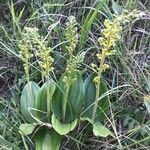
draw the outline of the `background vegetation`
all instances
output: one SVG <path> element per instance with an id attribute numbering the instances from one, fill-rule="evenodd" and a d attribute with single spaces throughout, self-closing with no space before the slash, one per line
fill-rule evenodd
<path id="1" fill-rule="evenodd" d="M 91 61 L 96 63 L 95 55 L 98 47 L 97 39 L 103 26 L 104 19 L 109 18 L 111 19 L 114 13 L 117 14 L 123 9 L 130 11 L 137 9 L 143 11 L 146 15 L 141 19 L 130 24 L 123 29 L 123 36 L 118 45 L 116 54 L 107 59 L 107 63 L 111 66 L 103 76 L 110 91 L 116 88 L 115 93 L 110 94 L 110 112 L 109 117 L 110 121 L 106 120 L 105 124 L 108 128 L 112 122 L 115 127 L 119 140 L 125 149 L 150 149 L 150 124 L 149 115 L 143 100 L 144 95 L 150 94 L 150 0 L 119 0 L 115 2 L 111 0 L 39 0 L 35 1 L 31 0 L 16 0 L 12 1 L 6 0 L 1 0 L 0 3 L 0 81 L 0 149 L 4 150 L 11 149 L 26 149 L 26 145 L 28 145 L 29 149 L 34 149 L 34 143 L 32 136 L 24 137 L 19 134 L 19 127 L 21 123 L 25 121 L 20 112 L 20 94 L 25 83 L 25 79 L 24 72 L 22 68 L 22 61 L 18 54 L 19 49 L 17 45 L 22 33 L 22 29 L 26 26 L 35 27 L 39 28 L 41 34 L 46 36 L 47 31 L 51 31 L 49 36 L 54 41 L 50 43 L 53 50 L 53 55 L 56 60 L 55 63 L 55 74 L 57 78 L 64 70 L 64 62 L 62 61 L 65 55 L 62 47 L 58 46 L 64 41 L 60 27 L 64 27 L 64 24 L 68 16 L 72 15 L 76 17 L 81 35 L 78 48 L 78 52 L 82 50 L 86 50 L 86 58 L 84 63 L 90 65 Z M 86 124 L 80 124 L 77 128 L 68 135 L 64 137 L 61 149 L 117 149 L 118 145 L 118 140 L 111 138 L 113 137 L 101 138 L 95 137 L 89 130 L 90 126 Z M 39 72 L 34 67 L 30 78 L 38 82 L 39 80 Z M 88 69 L 88 66 L 84 68 Z"/>

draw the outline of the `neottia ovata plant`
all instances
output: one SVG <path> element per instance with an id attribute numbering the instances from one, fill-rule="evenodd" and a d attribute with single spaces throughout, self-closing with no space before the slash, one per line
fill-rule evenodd
<path id="1" fill-rule="evenodd" d="M 109 112 L 109 97 L 107 92 L 108 90 L 105 82 L 103 79 L 102 74 L 109 68 L 109 64 L 106 63 L 106 58 L 116 53 L 115 47 L 117 46 L 117 42 L 121 39 L 122 29 L 124 25 L 134 19 L 140 17 L 141 13 L 136 10 L 130 13 L 124 12 L 118 16 L 114 16 L 112 20 L 106 19 L 104 22 L 104 27 L 101 31 L 101 36 L 97 39 L 99 46 L 98 52 L 96 55 L 98 62 L 98 64 L 91 63 L 91 67 L 92 73 L 87 77 L 83 67 L 81 67 L 85 59 L 86 51 L 84 51 L 77 53 L 78 41 L 80 36 L 77 29 L 78 25 L 74 16 L 69 17 L 64 30 L 65 47 L 64 52 L 66 55 L 66 68 L 59 79 L 54 78 L 55 69 L 54 64 L 55 60 L 52 56 L 52 49 L 50 46 L 49 40 L 40 35 L 38 29 L 36 28 L 25 27 L 23 31 L 22 38 L 19 42 L 18 46 L 20 50 L 20 55 L 24 63 L 23 65 L 26 76 L 26 80 L 27 82 L 22 91 L 21 100 L 20 99 L 21 111 L 26 121 L 26 122 L 20 126 L 20 133 L 23 135 L 27 135 L 33 133 L 34 137 L 36 150 L 56 150 L 60 148 L 62 136 L 67 134 L 75 128 L 79 122 L 87 120 L 93 127 L 93 132 L 95 136 L 100 136 L 105 137 L 109 135 L 113 136 L 115 139 L 115 134 L 106 127 L 103 124 Z M 32 66 L 40 70 L 42 82 L 40 84 L 35 82 L 30 79 L 30 75 L 32 72 Z M 36 60 L 33 64 L 33 60 Z"/>

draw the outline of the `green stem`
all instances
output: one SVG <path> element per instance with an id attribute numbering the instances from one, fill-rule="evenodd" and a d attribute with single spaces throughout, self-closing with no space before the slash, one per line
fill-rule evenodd
<path id="1" fill-rule="evenodd" d="M 101 81 L 102 67 L 104 63 L 105 58 L 104 57 L 101 61 L 99 68 L 99 73 L 98 71 L 97 75 L 99 78 L 99 79 L 95 86 L 96 86 L 96 93 L 94 106 L 93 110 L 92 119 L 92 123 L 94 123 L 95 118 L 97 110 L 98 104 L 98 100 L 100 93 L 100 81 L 101 83 L 100 79 Z"/>
<path id="2" fill-rule="evenodd" d="M 26 143 L 24 136 L 21 136 L 21 138 L 22 138 L 25 149 L 25 150 L 29 150 L 29 149 Z"/>
<path id="3" fill-rule="evenodd" d="M 29 66 L 27 62 L 26 66 L 27 64 L 27 70 L 25 70 L 26 74 L 27 82 L 28 84 L 30 80 L 29 73 Z"/>
<path id="4" fill-rule="evenodd" d="M 104 56 L 101 61 L 100 63 L 99 70 L 97 74 L 97 75 L 99 78 L 98 82 L 96 84 L 96 91 L 95 102 L 93 110 L 92 119 L 93 124 L 94 122 L 94 121 L 97 109 L 98 105 L 98 99 L 100 94 L 99 90 L 100 92 L 100 81 L 101 83 L 100 79 L 101 81 L 102 70 L 103 72 L 102 68 L 104 64 L 105 58 L 107 56 Z M 107 48 L 105 49 L 109 49 L 110 38 L 108 39 Z M 109 37 L 111 37 L 111 33 L 110 33 Z"/>
<path id="5" fill-rule="evenodd" d="M 99 81 L 97 85 L 96 86 L 96 93 L 94 106 L 93 110 L 92 119 L 93 124 L 94 122 L 94 120 L 95 118 L 98 105 L 98 101 L 99 95 L 100 85 L 99 87 L 100 83 L 100 78 Z"/>
<path id="6" fill-rule="evenodd" d="M 68 94 L 69 92 L 70 84 L 66 83 L 66 89 L 64 95 L 63 108 L 62 113 L 63 121 L 65 121 L 66 111 L 67 104 L 68 100 Z M 73 59 L 73 53 L 71 53 L 74 51 L 72 51 L 70 52 L 69 53 L 69 60 L 67 61 L 67 65 L 70 64 L 70 63 Z M 70 77 L 67 73 L 67 71 L 65 71 L 65 74 L 67 74 L 67 77 L 70 78 Z"/>
<path id="7" fill-rule="evenodd" d="M 66 112 L 66 110 L 68 98 L 69 89 L 70 85 L 67 85 L 66 90 L 64 97 L 63 108 L 63 122 L 65 120 Z"/>
<path id="8" fill-rule="evenodd" d="M 47 77 L 47 108 L 48 120 L 49 124 L 50 123 L 51 111 L 51 98 L 49 90 L 49 77 Z"/>

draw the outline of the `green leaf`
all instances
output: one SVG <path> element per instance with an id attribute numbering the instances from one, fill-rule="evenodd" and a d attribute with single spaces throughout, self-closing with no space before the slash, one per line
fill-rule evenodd
<path id="1" fill-rule="evenodd" d="M 84 45 L 85 44 L 88 37 L 89 32 L 93 23 L 94 23 L 94 21 L 97 16 L 98 12 L 102 10 L 103 6 L 107 3 L 108 0 L 103 0 L 99 1 L 97 5 L 95 10 L 91 9 L 91 10 L 88 14 L 85 20 L 83 26 L 82 24 L 81 33 L 79 44 L 79 49 L 82 49 Z"/>
<path id="2" fill-rule="evenodd" d="M 32 124 L 24 123 L 26 124 L 21 124 L 19 128 L 19 133 L 24 136 L 26 136 L 32 133 L 36 126 L 36 124 Z"/>
<path id="3" fill-rule="evenodd" d="M 144 102 L 149 113 L 150 113 L 150 95 L 146 95 L 145 97 L 144 95 Z"/>
<path id="4" fill-rule="evenodd" d="M 66 86 L 64 82 L 63 81 L 63 75 L 61 78 L 59 82 L 59 87 L 57 87 L 56 92 L 55 90 L 54 96 L 52 100 L 52 106 L 53 112 L 56 118 L 61 122 L 66 123 L 70 123 L 74 121 L 79 115 L 81 111 L 81 109 L 83 102 L 84 90 L 82 76 L 78 71 L 76 79 L 77 78 L 71 86 L 70 85 L 69 91 L 67 96 L 67 100 L 66 115 L 64 120 L 63 115 L 63 104 L 65 97 L 66 92 L 67 94 L 66 87 Z"/>
<path id="5" fill-rule="evenodd" d="M 100 123 L 99 122 L 95 122 L 93 125 L 93 133 L 95 136 L 108 137 L 106 136 L 110 135 L 114 137 L 113 133 L 106 127 Z"/>
<path id="6" fill-rule="evenodd" d="M 123 12 L 123 7 L 113 0 L 112 1 L 112 8 L 115 14 L 119 15 L 120 14 Z"/>
<path id="7" fill-rule="evenodd" d="M 29 123 L 31 123 L 35 122 L 32 116 L 31 117 L 31 113 L 32 111 L 30 109 L 34 108 L 36 102 L 37 96 L 39 92 L 40 87 L 34 82 L 31 82 L 31 81 L 25 85 L 23 89 L 20 102 L 21 104 L 21 111 L 25 118 Z M 33 115 L 35 114 L 33 113 L 32 113 Z"/>
<path id="8" fill-rule="evenodd" d="M 70 123 L 65 124 L 60 122 L 59 119 L 58 121 L 54 115 L 52 115 L 52 125 L 55 130 L 56 131 L 61 135 L 65 135 L 71 131 L 76 127 L 77 123 L 77 119 Z"/>
<path id="9" fill-rule="evenodd" d="M 84 86 L 85 91 L 84 104 L 84 110 L 82 116 L 83 118 L 87 118 L 92 119 L 92 117 L 94 105 L 96 94 L 96 89 L 95 85 L 93 81 L 94 75 L 90 75 L 90 77 L 89 75 L 85 81 Z M 105 113 L 107 114 L 109 106 L 109 101 L 108 96 L 105 96 L 105 97 L 99 100 L 98 104 L 97 113 L 96 111 L 95 121 L 101 122 L 102 121 L 106 118 Z M 107 88 L 105 83 L 101 77 L 100 85 L 100 89 L 99 93 L 100 93 L 99 97 L 103 95 L 103 94 L 107 92 Z"/>
<path id="10" fill-rule="evenodd" d="M 48 89 L 49 91 L 49 100 L 51 104 L 52 97 L 54 93 L 55 89 L 55 84 L 53 80 L 51 79 L 47 81 L 41 86 L 43 87 L 41 87 L 37 98 L 36 105 L 36 110 L 37 108 L 36 113 L 36 117 L 41 120 L 45 122 L 47 122 L 47 99 Z M 50 105 L 49 107 L 51 107 Z"/>
<path id="11" fill-rule="evenodd" d="M 42 128 L 42 130 L 41 128 L 35 136 L 36 140 L 35 138 L 36 142 L 36 148 L 34 149 L 39 150 L 59 150 L 61 142 L 62 136 L 57 133 L 54 129 Z"/>
<path id="12" fill-rule="evenodd" d="M 88 117 L 80 117 L 80 120 L 83 121 L 87 121 L 92 124 L 92 119 L 91 119 Z"/>
<path id="13" fill-rule="evenodd" d="M 145 88 L 149 93 L 150 91 L 150 79 L 148 79 L 146 86 L 145 84 Z"/>
<path id="14" fill-rule="evenodd" d="M 114 134 L 106 127 L 99 122 L 94 122 L 93 124 L 92 119 L 84 117 L 80 117 L 82 118 L 79 120 L 84 121 L 88 121 L 91 125 L 92 123 L 93 129 L 93 134 L 96 136 L 107 137 L 108 135 L 112 135 L 110 136 L 114 137 Z"/>

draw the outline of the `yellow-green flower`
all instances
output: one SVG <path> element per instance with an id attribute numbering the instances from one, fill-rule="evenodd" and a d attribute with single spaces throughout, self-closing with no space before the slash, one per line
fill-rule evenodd
<path id="1" fill-rule="evenodd" d="M 114 50 L 114 46 L 115 46 L 117 41 L 121 38 L 120 35 L 120 31 L 122 30 L 121 26 L 119 22 L 115 20 L 116 21 L 105 20 L 104 25 L 104 27 L 106 28 L 102 29 L 101 34 L 102 32 L 102 38 L 101 36 L 98 40 L 99 44 L 100 45 L 102 50 L 101 53 L 102 54 L 97 55 L 98 59 L 102 59 L 104 57 L 111 55 L 115 52 Z"/>
<path id="2" fill-rule="evenodd" d="M 79 54 L 75 56 L 73 53 L 74 52 L 78 42 L 77 33 L 77 24 L 76 20 L 74 16 L 70 16 L 68 19 L 68 22 L 66 24 L 65 35 L 67 42 L 67 44 L 66 49 L 69 56 L 68 61 L 67 59 L 67 64 L 65 72 L 65 77 L 63 79 L 64 83 L 65 81 L 66 86 L 68 86 L 72 84 L 76 79 L 76 75 L 78 71 L 78 68 L 79 64 L 83 62 L 85 56 L 85 52 L 79 53 Z"/>
<path id="3" fill-rule="evenodd" d="M 48 78 L 47 77 L 49 76 L 50 72 L 52 72 L 54 68 L 52 66 L 54 60 L 51 56 L 50 54 L 51 50 L 47 45 L 48 45 L 48 42 L 44 40 L 44 38 L 43 37 L 39 35 L 38 30 L 39 29 L 35 28 L 25 27 L 24 31 L 22 35 L 22 39 L 19 44 L 20 52 L 21 55 L 25 63 L 24 64 L 24 68 L 26 73 L 29 77 L 29 62 L 32 55 L 30 54 L 34 52 L 35 55 L 37 56 L 39 65 L 41 69 L 42 77 Z"/>
<path id="4" fill-rule="evenodd" d="M 20 49 L 19 53 L 22 58 L 22 59 L 24 62 L 23 66 L 24 68 L 25 73 L 29 81 L 29 63 L 31 56 L 31 55 L 27 46 L 27 42 L 26 44 L 24 40 L 21 40 L 18 45 L 19 49 Z"/>
<path id="5" fill-rule="evenodd" d="M 104 22 L 104 29 L 101 30 L 101 33 L 102 35 L 98 40 L 100 46 L 101 52 L 96 55 L 98 60 L 99 60 L 100 66 L 96 68 L 94 65 L 93 70 L 97 72 L 98 70 L 99 74 L 100 74 L 110 67 L 109 66 L 109 65 L 104 63 L 105 60 L 107 56 L 113 55 L 116 52 L 115 47 L 117 43 L 121 38 L 120 34 L 122 30 L 122 24 L 124 24 L 134 19 L 141 17 L 144 14 L 136 10 L 133 10 L 133 11 L 129 13 L 126 11 L 125 11 L 119 16 L 114 16 L 116 17 L 112 20 L 109 20 L 107 18 Z"/>
<path id="6" fill-rule="evenodd" d="M 25 27 L 24 32 L 22 34 L 22 39 L 19 41 L 18 46 L 20 50 L 19 53 L 22 58 L 22 59 L 24 62 L 23 66 L 24 68 L 25 73 L 27 77 L 27 80 L 29 80 L 29 67 L 30 69 L 29 63 L 32 56 L 33 56 L 32 51 L 32 45 L 33 45 L 32 43 L 33 35 L 36 33 L 34 32 L 36 29 L 29 28 Z M 29 34 L 28 30 L 30 30 L 32 34 Z"/>
<path id="7" fill-rule="evenodd" d="M 77 33 L 77 26 L 76 28 L 77 24 L 76 20 L 74 16 L 70 16 L 68 19 L 68 22 L 66 24 L 65 36 L 68 44 L 67 44 L 66 48 L 69 54 L 71 55 L 75 49 L 78 42 Z"/>
<path id="8" fill-rule="evenodd" d="M 102 88 L 100 86 L 102 73 L 106 71 L 109 67 L 109 65 L 105 63 L 105 59 L 109 56 L 114 54 L 115 52 L 115 48 L 117 41 L 121 39 L 120 35 L 122 28 L 122 24 L 124 24 L 128 22 L 134 18 L 136 18 L 140 16 L 139 12 L 138 11 L 134 11 L 128 14 L 127 11 L 119 16 L 114 16 L 116 17 L 112 20 L 110 20 L 106 19 L 104 22 L 104 29 L 102 29 L 101 33 L 102 35 L 98 40 L 100 46 L 101 52 L 96 55 L 99 62 L 99 66 L 92 64 L 92 68 L 96 75 L 93 80 L 94 84 L 95 82 L 96 90 L 95 103 L 94 105 L 92 117 L 93 123 L 95 118 L 98 105 L 99 94 L 100 90 L 98 89 Z"/>
<path id="9" fill-rule="evenodd" d="M 52 67 L 54 60 L 51 56 L 50 54 L 51 50 L 52 49 L 48 48 L 43 44 L 41 45 L 39 45 L 39 50 L 37 54 L 36 55 L 38 56 L 39 60 L 38 62 L 41 68 L 42 76 L 47 78 L 49 76 L 50 72 L 51 72 L 55 69 Z"/>

